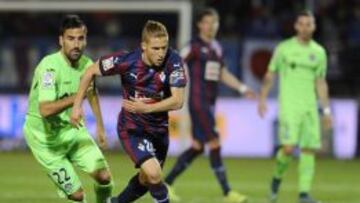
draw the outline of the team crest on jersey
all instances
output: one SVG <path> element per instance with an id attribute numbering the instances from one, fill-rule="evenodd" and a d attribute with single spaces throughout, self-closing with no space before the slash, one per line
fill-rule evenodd
<path id="1" fill-rule="evenodd" d="M 55 78 L 54 73 L 53 71 L 46 71 L 43 75 L 42 84 L 44 88 L 53 86 L 55 82 Z"/>
<path id="2" fill-rule="evenodd" d="M 114 67 L 114 57 L 112 57 L 102 60 L 102 62 L 103 70 L 106 71 Z"/>
<path id="3" fill-rule="evenodd" d="M 164 83 L 166 78 L 166 76 L 164 72 L 162 71 L 159 76 L 160 80 Z"/>

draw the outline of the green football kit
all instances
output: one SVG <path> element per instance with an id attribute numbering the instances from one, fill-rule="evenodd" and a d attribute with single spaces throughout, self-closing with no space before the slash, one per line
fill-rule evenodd
<path id="1" fill-rule="evenodd" d="M 67 97 L 76 94 L 79 86 L 81 76 L 89 66 L 93 63 L 92 60 L 85 56 L 80 57 L 77 68 L 71 67 L 64 56 L 61 51 L 44 57 L 35 70 L 30 92 L 29 99 L 28 110 L 24 127 L 25 138 L 33 154 L 39 163 L 46 168 L 48 175 L 62 192 L 68 195 L 72 194 L 78 190 L 81 186 L 81 182 L 72 165 L 73 164 L 85 172 L 90 173 L 100 169 L 108 168 L 108 165 L 102 153 L 82 123 L 82 127 L 78 129 L 72 126 L 70 122 L 70 117 L 72 110 L 71 106 L 56 114 L 45 118 L 40 115 L 39 110 L 39 103 L 47 101 L 56 101 Z"/>
<path id="2" fill-rule="evenodd" d="M 322 46 L 312 40 L 307 44 L 301 44 L 296 37 L 282 41 L 277 47 L 269 65 L 270 71 L 278 73 L 280 81 L 279 106 L 279 137 L 281 144 L 290 145 L 297 145 L 301 148 L 306 148 L 317 149 L 321 147 L 321 142 L 319 122 L 319 116 L 317 106 L 316 85 L 316 78 L 325 78 L 327 65 L 326 52 Z"/>

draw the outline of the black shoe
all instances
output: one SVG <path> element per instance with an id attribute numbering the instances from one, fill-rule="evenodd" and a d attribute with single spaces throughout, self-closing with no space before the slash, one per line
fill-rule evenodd
<path id="1" fill-rule="evenodd" d="M 303 195 L 302 197 L 302 194 L 299 198 L 299 203 L 322 203 L 321 201 L 313 199 L 310 195 Z"/>
<path id="2" fill-rule="evenodd" d="M 277 196 L 279 189 L 279 188 L 281 184 L 281 179 L 276 178 L 274 177 L 271 182 L 271 186 L 270 190 L 271 190 L 270 198 L 269 198 L 271 203 L 276 203 L 277 201 Z"/>
<path id="3" fill-rule="evenodd" d="M 118 199 L 116 198 L 118 197 L 111 197 L 107 199 L 106 202 L 107 203 L 119 203 Z"/>

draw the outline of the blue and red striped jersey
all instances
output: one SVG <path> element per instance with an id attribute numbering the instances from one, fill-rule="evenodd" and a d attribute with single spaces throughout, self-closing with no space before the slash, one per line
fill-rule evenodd
<path id="1" fill-rule="evenodd" d="M 189 44 L 189 45 L 182 49 L 181 54 L 188 68 L 190 84 L 189 100 L 189 104 L 191 108 L 206 108 L 214 106 L 216 101 L 218 88 L 218 83 L 220 79 L 221 73 L 221 69 L 224 68 L 224 61 L 223 57 L 222 48 L 220 44 L 214 39 L 210 44 L 204 41 L 198 37 L 195 37 Z"/>
<path id="2" fill-rule="evenodd" d="M 103 75 L 120 75 L 122 86 L 122 94 L 124 99 L 139 99 L 146 103 L 158 102 L 171 96 L 170 87 L 185 87 L 186 83 L 186 77 L 182 60 L 178 53 L 172 49 L 168 49 L 163 65 L 159 67 L 152 67 L 145 64 L 142 59 L 142 51 L 140 48 L 130 52 L 120 51 L 100 58 L 99 61 L 100 70 Z M 136 131 L 154 135 L 168 133 L 168 112 L 162 112 L 145 114 L 133 113 L 127 112 L 124 108 L 119 115 L 118 128 L 120 130 L 136 130 Z"/>

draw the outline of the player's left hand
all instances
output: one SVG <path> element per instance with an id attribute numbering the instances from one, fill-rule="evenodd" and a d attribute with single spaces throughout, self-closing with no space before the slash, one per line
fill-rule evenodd
<path id="1" fill-rule="evenodd" d="M 81 126 L 81 122 L 80 124 L 83 114 L 83 112 L 81 107 L 76 107 L 74 106 L 72 110 L 71 116 L 70 117 L 70 121 L 72 125 L 76 128 L 80 128 Z"/>
<path id="2" fill-rule="evenodd" d="M 248 99 L 256 99 L 257 97 L 255 92 L 251 89 L 247 89 L 244 93 L 244 96 Z"/>
<path id="3" fill-rule="evenodd" d="M 149 109 L 147 104 L 141 101 L 137 100 L 123 100 L 123 108 L 128 111 L 132 113 L 147 113 L 147 112 Z"/>
<path id="4" fill-rule="evenodd" d="M 332 129 L 332 119 L 331 115 L 323 115 L 322 119 L 323 129 L 326 131 L 328 131 Z"/>

